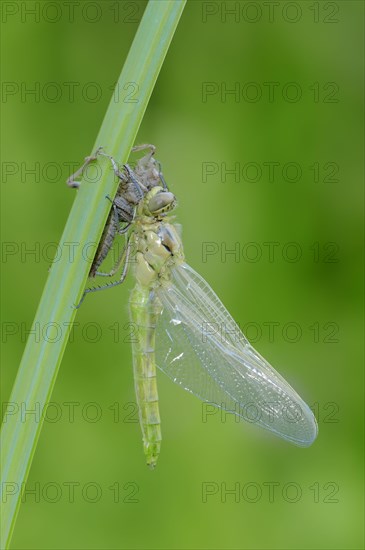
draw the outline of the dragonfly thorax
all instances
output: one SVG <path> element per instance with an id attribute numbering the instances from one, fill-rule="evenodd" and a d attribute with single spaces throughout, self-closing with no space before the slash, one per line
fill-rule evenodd
<path id="1" fill-rule="evenodd" d="M 153 285 L 155 283 L 160 283 L 169 278 L 171 268 L 172 264 L 177 265 L 184 261 L 183 249 L 181 240 L 174 226 L 164 221 L 158 222 L 151 224 L 140 224 L 136 234 L 136 244 L 137 248 L 135 268 L 135 275 L 138 282 L 142 285 Z"/>

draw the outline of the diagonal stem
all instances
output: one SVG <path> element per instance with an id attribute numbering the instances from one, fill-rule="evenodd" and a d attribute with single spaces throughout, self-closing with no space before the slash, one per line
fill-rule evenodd
<path id="1" fill-rule="evenodd" d="M 70 243 L 78 243 L 74 250 L 74 256 L 71 260 L 67 254 L 63 254 L 60 260 L 52 266 L 34 321 L 33 326 L 45 327 L 52 323 L 58 336 L 36 342 L 30 337 L 26 346 L 4 419 L 1 434 L 1 490 L 2 494 L 1 535 L 1 548 L 8 549 L 20 503 L 22 489 L 26 481 L 42 426 L 43 415 L 29 414 L 22 418 L 20 410 L 43 411 L 51 395 L 76 311 L 73 306 L 80 299 L 91 264 L 84 257 L 86 243 L 98 243 L 110 208 L 110 202 L 105 200 L 106 195 L 114 196 L 118 183 L 110 171 L 104 171 L 97 185 L 83 184 L 78 192 L 60 242 L 60 250 L 67 251 Z M 110 154 L 122 162 L 126 162 L 170 43 L 187 0 L 151 0 L 147 6 L 116 87 L 116 92 L 110 102 L 93 150 L 102 144 Z M 125 93 L 133 91 L 134 102 L 127 101 Z"/>

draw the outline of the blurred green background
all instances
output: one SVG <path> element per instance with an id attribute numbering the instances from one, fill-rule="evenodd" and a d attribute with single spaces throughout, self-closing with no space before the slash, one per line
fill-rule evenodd
<path id="1" fill-rule="evenodd" d="M 182 224 L 186 260 L 206 278 L 258 349 L 298 391 L 316 412 L 320 436 L 310 449 L 299 449 L 254 427 L 217 414 L 205 417 L 200 402 L 158 373 L 163 435 L 162 451 L 156 471 L 150 472 L 145 465 L 134 402 L 127 304 L 132 281 L 120 288 L 89 296 L 78 313 L 73 338 L 66 350 L 27 484 L 12 543 L 14 549 L 166 548 L 279 549 L 362 548 L 362 420 L 363 416 L 362 339 L 363 96 L 363 2 L 190 2 L 186 7 L 162 69 L 136 142 L 156 143 L 166 179 L 179 200 L 178 221 Z M 2 203 L 3 276 L 2 299 L 3 340 L 2 400 L 7 402 L 54 252 L 76 194 L 64 186 L 70 161 L 76 165 L 90 152 L 143 10 L 145 2 L 75 2 L 73 17 L 68 3 L 38 2 L 3 2 L 3 46 Z M 207 242 L 214 253 L 205 256 Z M 225 252 L 238 249 L 239 257 Z"/>

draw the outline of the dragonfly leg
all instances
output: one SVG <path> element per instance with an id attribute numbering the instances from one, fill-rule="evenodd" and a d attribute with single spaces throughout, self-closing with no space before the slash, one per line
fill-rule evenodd
<path id="1" fill-rule="evenodd" d="M 116 281 L 99 286 L 91 288 L 85 289 L 85 290 L 79 302 L 75 307 L 75 309 L 79 309 L 85 298 L 88 293 L 94 292 L 117 286 L 123 283 L 126 277 L 128 270 L 129 259 L 130 251 L 130 243 L 128 238 L 127 242 L 116 264 L 110 273 L 96 272 L 95 274 L 99 276 L 112 276 L 118 269 L 124 260 L 123 270 L 120 278 Z"/>
<path id="2" fill-rule="evenodd" d="M 150 144 L 141 144 L 143 145 L 134 146 L 131 151 L 134 152 L 142 151 L 145 150 L 149 149 L 150 150 L 150 154 L 149 157 L 151 158 L 154 154 L 156 150 L 156 148 L 154 145 Z"/>
<path id="3" fill-rule="evenodd" d="M 112 165 L 114 173 L 118 179 L 122 180 L 124 183 L 126 180 L 126 176 L 124 172 L 120 170 L 117 163 L 114 158 L 110 155 L 108 155 L 105 153 L 98 153 L 101 155 L 109 159 Z"/>
<path id="4" fill-rule="evenodd" d="M 164 189 L 164 190 L 168 191 L 168 187 L 163 175 L 163 174 L 161 170 L 161 163 L 158 163 L 159 173 L 159 178 L 161 182 Z"/>
<path id="5" fill-rule="evenodd" d="M 127 202 L 119 197 L 113 200 L 109 195 L 106 195 L 105 199 L 107 199 L 112 203 L 113 209 L 113 213 L 114 219 L 118 228 L 116 232 L 120 235 L 122 235 L 126 233 L 134 221 L 136 213 L 136 208 L 134 208 L 132 218 L 130 219 L 124 216 L 128 216 L 129 212 L 127 214 L 124 212 L 119 212 Z M 125 222 L 127 224 L 122 227 L 118 227 L 121 222 Z"/>
<path id="6" fill-rule="evenodd" d="M 139 181 L 136 178 L 133 171 L 128 164 L 124 164 L 124 171 L 121 171 L 118 166 L 118 165 L 113 157 L 104 153 L 99 153 L 103 156 L 107 157 L 110 161 L 112 165 L 114 173 L 118 179 L 127 184 L 128 178 L 134 185 L 136 189 L 139 196 L 139 200 L 143 199 L 144 193 L 148 191 L 145 186 Z"/>
<path id="7" fill-rule="evenodd" d="M 129 229 L 133 222 L 134 222 L 136 214 L 136 208 L 134 208 L 132 217 L 131 221 L 127 222 L 125 226 L 121 228 L 118 229 L 118 234 L 121 235 L 125 234 Z"/>
<path id="8" fill-rule="evenodd" d="M 130 227 L 132 222 L 127 223 L 123 228 L 118 229 L 118 231 L 117 231 L 119 235 L 123 235 L 124 234 L 128 231 Z"/>
<path id="9" fill-rule="evenodd" d="M 143 192 L 147 192 L 147 188 L 139 181 L 136 178 L 133 171 L 128 164 L 125 164 L 124 167 L 126 170 L 128 174 L 130 180 L 135 186 L 140 196 L 140 200 L 143 196 Z"/>
<path id="10" fill-rule="evenodd" d="M 84 163 L 82 164 L 80 168 L 67 179 L 66 183 L 69 187 L 74 188 L 79 188 L 80 186 L 80 182 L 75 179 L 82 176 L 85 169 L 90 163 L 96 160 L 98 155 L 103 153 L 100 152 L 103 148 L 103 146 L 99 146 L 93 155 L 85 157 Z"/>
<path id="11" fill-rule="evenodd" d="M 117 261 L 114 266 L 109 272 L 97 271 L 95 272 L 95 276 L 113 277 L 115 274 L 120 268 L 123 263 L 123 270 L 124 270 L 129 258 L 129 251 L 130 249 L 129 244 L 129 240 L 130 239 L 126 238 L 126 243 Z M 119 280 L 117 284 L 120 284 Z"/>

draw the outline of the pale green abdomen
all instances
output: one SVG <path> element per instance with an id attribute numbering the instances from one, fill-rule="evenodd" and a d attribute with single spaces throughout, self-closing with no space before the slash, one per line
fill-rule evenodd
<path id="1" fill-rule="evenodd" d="M 155 331 L 159 310 L 157 299 L 153 297 L 149 288 L 137 284 L 131 294 L 129 303 L 131 320 L 137 327 L 137 341 L 132 342 L 134 376 L 136 396 L 143 439 L 144 450 L 149 467 L 154 467 L 160 452 L 161 438 L 160 415 L 159 413 L 155 358 Z"/>

